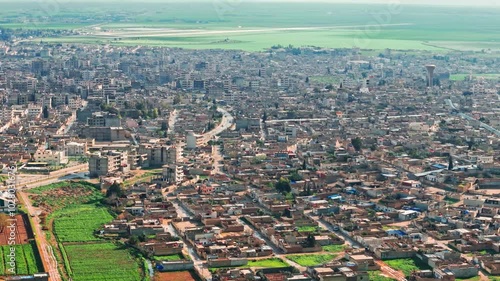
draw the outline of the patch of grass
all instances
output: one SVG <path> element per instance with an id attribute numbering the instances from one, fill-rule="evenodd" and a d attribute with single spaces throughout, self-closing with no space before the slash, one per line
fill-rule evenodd
<path id="1" fill-rule="evenodd" d="M 248 264 L 243 267 L 251 267 L 270 268 L 277 268 L 288 267 L 289 265 L 281 259 L 277 258 L 268 258 L 270 259 L 253 260 L 249 260 Z"/>
<path id="2" fill-rule="evenodd" d="M 315 266 L 324 264 L 329 262 L 337 256 L 333 254 L 304 254 L 302 255 L 287 255 L 286 258 L 302 266 Z"/>
<path id="3" fill-rule="evenodd" d="M 301 226 L 299 227 L 298 228 L 298 232 L 317 232 L 319 228 L 320 227 L 314 226 Z"/>
<path id="4" fill-rule="evenodd" d="M 406 259 L 400 259 L 388 260 L 384 262 L 393 269 L 402 271 L 406 276 L 409 276 L 413 271 L 430 269 L 430 267 L 421 261 L 415 258 L 413 259 L 408 258 Z"/>
<path id="5" fill-rule="evenodd" d="M 369 280 L 372 281 L 392 281 L 397 280 L 395 279 L 381 275 L 383 273 L 380 271 L 369 271 Z"/>
<path id="6" fill-rule="evenodd" d="M 446 196 L 444 199 L 444 201 L 450 204 L 454 204 L 460 201 L 461 200 L 457 199 Z"/>
<path id="7" fill-rule="evenodd" d="M 181 254 L 171 254 L 173 255 L 158 256 L 154 256 L 153 260 L 154 259 L 156 261 L 177 261 L 184 260 L 184 256 Z"/>
<path id="8" fill-rule="evenodd" d="M 250 267 L 259 268 L 280 268 L 289 267 L 290 265 L 281 259 L 279 258 L 269 258 L 267 259 L 253 260 L 249 260 L 247 264 L 246 265 L 238 266 L 238 268 L 252 268 Z M 222 268 L 236 268 L 234 267 L 212 267 L 208 269 L 213 273 Z"/>
<path id="9" fill-rule="evenodd" d="M 332 253 L 336 253 L 344 251 L 347 247 L 347 245 L 343 244 L 345 245 L 333 245 L 323 246 L 323 251 L 332 252 Z"/>
<path id="10" fill-rule="evenodd" d="M 80 181 L 76 182 L 60 182 L 42 186 L 35 188 L 29 190 L 29 193 L 36 194 L 41 194 L 47 191 L 63 188 L 67 187 L 75 189 L 79 188 L 91 190 L 97 190 L 96 186 L 95 185 L 85 181 Z"/>
<path id="11" fill-rule="evenodd" d="M 309 79 L 310 83 L 330 84 L 335 84 L 339 83 L 342 79 L 342 78 L 335 76 L 310 76 Z"/>

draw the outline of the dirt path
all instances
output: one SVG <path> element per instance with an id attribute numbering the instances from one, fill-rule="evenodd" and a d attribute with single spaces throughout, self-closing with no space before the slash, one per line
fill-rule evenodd
<path id="1" fill-rule="evenodd" d="M 61 277 L 58 271 L 58 265 L 53 253 L 52 248 L 46 239 L 41 226 L 37 217 L 32 218 L 33 224 L 33 232 L 38 245 L 39 250 L 41 259 L 45 269 L 49 274 L 49 281 L 61 281 Z M 27 209 L 29 215 L 37 213 L 35 209 L 32 205 L 26 193 L 22 192 L 18 193 Z"/>
<path id="2" fill-rule="evenodd" d="M 399 281 L 406 281 L 405 275 L 400 271 L 397 271 L 390 267 L 382 261 L 378 260 L 374 261 L 379 265 L 383 274 L 395 279 Z"/>

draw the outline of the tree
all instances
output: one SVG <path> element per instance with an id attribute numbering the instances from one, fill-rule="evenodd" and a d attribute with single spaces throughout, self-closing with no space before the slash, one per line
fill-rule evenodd
<path id="1" fill-rule="evenodd" d="M 307 241 L 308 248 L 309 247 L 314 247 L 316 243 L 315 238 L 313 234 L 309 234 L 306 241 Z"/>
<path id="2" fill-rule="evenodd" d="M 267 119 L 267 112 L 264 112 L 262 118 L 262 122 L 264 122 L 265 123 Z"/>
<path id="3" fill-rule="evenodd" d="M 296 171 L 292 173 L 291 173 L 289 177 L 288 177 L 290 181 L 296 181 L 294 182 L 302 180 L 302 176 L 300 176 Z"/>
<path id="4" fill-rule="evenodd" d="M 305 159 L 304 158 L 302 165 L 302 170 L 306 170 L 307 168 L 307 164 Z"/>
<path id="5" fill-rule="evenodd" d="M 168 130 L 168 122 L 164 121 L 161 123 L 161 130 L 165 131 Z"/>
<path id="6" fill-rule="evenodd" d="M 278 191 L 282 193 L 286 193 L 291 192 L 291 189 L 290 180 L 286 178 L 282 177 L 277 181 L 279 182 L 275 183 L 275 187 Z"/>
<path id="7" fill-rule="evenodd" d="M 45 106 L 43 108 L 42 115 L 43 113 L 43 118 L 45 119 L 49 118 L 49 113 L 48 108 L 49 107 Z"/>
<path id="8" fill-rule="evenodd" d="M 111 197 L 109 196 L 115 195 L 116 197 L 120 197 L 123 195 L 123 191 L 122 186 L 123 185 L 119 184 L 115 181 L 108 189 L 106 193 L 106 197 Z"/>
<path id="9" fill-rule="evenodd" d="M 173 100 L 173 104 L 175 105 L 180 103 L 181 101 L 181 99 L 179 95 L 176 95 Z"/>
<path id="10" fill-rule="evenodd" d="M 353 139 L 352 138 L 351 143 L 356 151 L 360 151 L 362 147 L 362 140 L 358 137 L 357 137 Z"/>
<path id="11" fill-rule="evenodd" d="M 140 241 L 139 240 L 138 236 L 134 235 L 133 235 L 129 238 L 128 243 L 131 245 L 138 245 L 136 244 Z"/>
<path id="12" fill-rule="evenodd" d="M 452 170 L 453 168 L 453 160 L 451 155 L 450 154 L 448 161 L 448 170 Z"/>
<path id="13" fill-rule="evenodd" d="M 309 83 L 309 77 L 307 77 L 306 76 L 305 83 Z"/>

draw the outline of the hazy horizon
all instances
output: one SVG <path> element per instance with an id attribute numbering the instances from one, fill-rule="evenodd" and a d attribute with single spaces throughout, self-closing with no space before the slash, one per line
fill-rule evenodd
<path id="1" fill-rule="evenodd" d="M 36 2 L 41 4 L 45 2 L 52 4 L 56 3 L 69 4 L 72 2 L 79 3 L 83 3 L 87 2 L 92 3 L 122 3 L 126 2 L 133 3 L 172 3 L 176 2 L 177 3 L 181 2 L 188 3 L 205 2 L 209 3 L 211 2 L 215 4 L 228 3 L 228 5 L 233 5 L 236 3 L 248 2 L 270 3 L 274 2 L 293 3 L 320 3 L 353 4 L 392 4 L 415 5 L 449 6 L 477 6 L 500 7 L 500 0 L 474 0 L 476 1 L 468 0 L 356 0 L 352 1 L 344 0 L 187 0 L 147 0 L 143 1 L 135 0 L 111 0 L 107 1 L 97 0 L 85 0 L 87 1 L 79 0 L 75 1 L 67 0 L 19 0 L 15 1 L 11 0 L 0 0 L 0 3 Z"/>

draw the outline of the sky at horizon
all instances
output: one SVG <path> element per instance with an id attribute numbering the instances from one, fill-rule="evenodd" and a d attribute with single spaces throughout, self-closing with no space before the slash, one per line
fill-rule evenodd
<path id="1" fill-rule="evenodd" d="M 111 3 L 115 2 L 124 3 L 128 2 L 145 3 L 149 2 L 152 3 L 187 2 L 185 3 L 194 2 L 202 2 L 227 3 L 256 2 L 310 2 L 332 3 L 365 4 L 389 4 L 393 3 L 398 4 L 423 5 L 450 6 L 483 6 L 500 7 L 500 0 L 141 0 L 88 0 L 0 0 L 0 3 L 22 2 L 53 3 L 69 4 L 73 2 L 83 3 L 87 2 L 92 3 Z"/>

